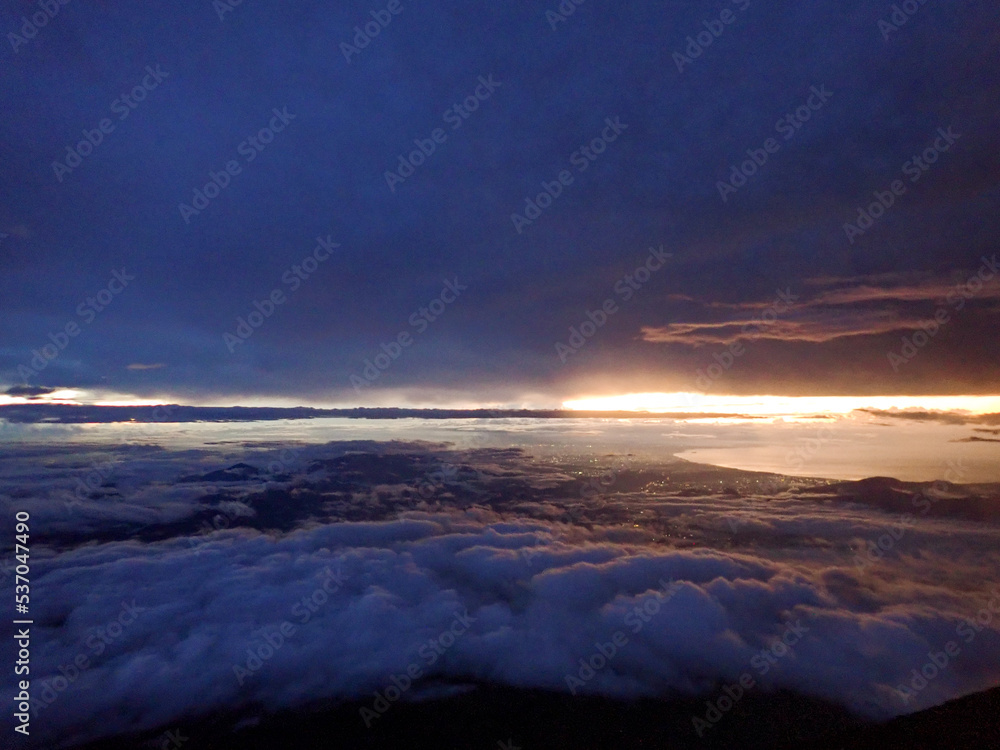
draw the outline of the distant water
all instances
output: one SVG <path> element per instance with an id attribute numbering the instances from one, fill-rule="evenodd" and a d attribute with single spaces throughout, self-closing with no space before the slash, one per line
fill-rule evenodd
<path id="1" fill-rule="evenodd" d="M 387 420 L 326 419 L 253 422 L 158 424 L 18 425 L 0 422 L 0 441 L 39 442 L 155 443 L 174 448 L 212 443 L 321 442 L 336 440 L 421 440 L 452 443 L 461 448 L 488 447 L 519 447 L 537 455 L 600 455 L 630 453 L 659 460 L 675 455 L 688 460 L 728 467 L 792 475 L 846 480 L 888 475 L 905 481 L 928 481 L 947 478 L 960 483 L 1000 482 L 1000 442 L 962 442 L 974 437 L 994 439 L 998 436 L 974 432 L 971 427 L 899 420 L 883 420 L 857 414 L 831 422 L 807 421 L 684 422 L 668 418 L 604 419 L 600 420 L 478 419 L 438 420 L 409 419 Z"/>

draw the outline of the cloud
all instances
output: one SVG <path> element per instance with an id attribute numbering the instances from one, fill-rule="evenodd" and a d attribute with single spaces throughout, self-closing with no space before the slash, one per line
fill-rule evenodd
<path id="1" fill-rule="evenodd" d="M 729 344 L 742 340 L 768 340 L 790 342 L 820 343 L 853 336 L 869 336 L 917 328 L 923 319 L 914 317 L 904 317 L 891 310 L 848 310 L 819 312 L 807 310 L 792 310 L 783 317 L 775 319 L 749 318 L 703 323 L 675 323 L 664 326 L 644 326 L 641 330 L 642 339 L 651 343 L 675 343 L 697 346 L 709 344 Z"/>
<path id="2" fill-rule="evenodd" d="M 701 301 L 681 295 L 673 295 L 672 300 L 692 302 L 706 312 L 714 310 L 730 310 L 753 314 L 733 319 L 684 321 L 660 326 L 646 325 L 641 328 L 641 339 L 651 343 L 667 343 L 700 346 L 708 344 L 730 344 L 742 340 L 769 340 L 786 342 L 823 343 L 855 336 L 875 336 L 918 329 L 934 317 L 935 309 L 917 303 L 934 303 L 951 309 L 956 299 L 970 305 L 967 296 L 974 296 L 975 304 L 1000 299 L 1000 285 L 988 286 L 973 295 L 958 295 L 956 284 L 944 279 L 913 280 L 915 274 L 883 274 L 878 276 L 845 278 L 825 277 L 806 280 L 808 286 L 835 286 L 840 287 L 815 292 L 789 305 L 775 307 L 775 303 L 766 299 L 735 302 Z"/>
<path id="3" fill-rule="evenodd" d="M 580 494 L 579 466 L 534 462 L 515 451 L 446 452 L 432 446 L 310 446 L 304 461 L 268 487 L 232 486 L 226 493 L 251 514 L 261 514 L 263 496 L 302 508 L 314 492 L 325 502 L 295 519 L 288 531 L 233 526 L 206 535 L 182 533 L 154 542 L 139 542 L 122 523 L 135 521 L 109 501 L 105 519 L 88 516 L 95 528 L 118 529 L 118 538 L 65 547 L 58 555 L 41 543 L 33 551 L 33 606 L 39 647 L 32 662 L 35 693 L 82 653 L 88 667 L 39 715 L 33 741 L 50 747 L 71 736 L 78 740 L 169 725 L 216 711 L 250 712 L 302 706 L 319 699 L 364 699 L 418 662 L 425 676 L 412 695 L 440 684 L 492 683 L 564 691 L 577 662 L 621 629 L 630 642 L 582 691 L 609 696 L 711 695 L 720 683 L 735 681 L 792 621 L 809 628 L 792 655 L 758 676 L 764 690 L 787 689 L 841 703 L 859 713 L 881 717 L 913 711 L 1000 681 L 1000 617 L 976 635 L 974 659 L 958 660 L 907 705 L 894 689 L 955 635 L 960 624 L 992 600 L 988 571 L 1000 571 L 1000 527 L 943 517 L 910 527 L 878 564 L 858 567 L 855 552 L 888 532 L 895 515 L 826 495 L 804 495 L 784 480 L 750 494 L 723 492 L 711 469 L 682 463 L 624 469 L 597 496 Z M 153 478 L 179 475 L 240 453 L 235 445 L 220 452 L 149 452 L 124 461 L 150 504 L 200 507 L 203 496 L 178 494 L 157 501 Z M 469 630 L 430 664 L 420 649 L 467 612 Z M 287 621 L 296 628 L 242 683 L 236 672 Z M 412 492 L 446 458 L 457 471 L 425 497 Z M 313 612 L 297 606 L 333 575 L 341 582 Z M 109 643 L 102 640 L 112 624 L 133 607 L 137 614 Z M 657 612 L 637 631 L 629 614 L 646 607 Z M 666 580 L 679 586 L 667 602 L 658 593 Z M 363 521 L 344 516 L 364 508 L 371 512 Z M 39 515 L 40 532 L 58 520 Z M 726 481 L 739 483 L 741 475 L 719 470 Z M 691 482 L 720 488 L 692 491 Z M 218 493 L 210 481 L 201 491 Z"/>
<path id="4" fill-rule="evenodd" d="M 41 386 L 34 386 L 23 385 L 19 386 L 13 386 L 7 389 L 4 393 L 10 396 L 32 399 L 53 393 L 61 389 Z"/>
<path id="5" fill-rule="evenodd" d="M 133 363 L 127 366 L 127 370 L 135 371 L 156 370 L 165 367 L 166 365 L 162 363 L 149 364 Z"/>
<path id="6" fill-rule="evenodd" d="M 1000 414 L 983 414 L 975 415 L 960 411 L 928 411 L 916 409 L 912 410 L 897 410 L 859 409 L 858 411 L 885 418 L 925 422 L 938 422 L 946 424 L 965 425 L 973 424 L 1000 425 Z"/>

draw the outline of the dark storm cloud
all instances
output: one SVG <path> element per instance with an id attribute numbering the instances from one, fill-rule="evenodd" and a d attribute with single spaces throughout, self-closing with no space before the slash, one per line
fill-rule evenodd
<path id="1" fill-rule="evenodd" d="M 12 386 L 3 392 L 9 396 L 33 399 L 55 392 L 58 388 L 50 388 L 42 386 Z"/>
<path id="2" fill-rule="evenodd" d="M 807 279 L 922 273 L 945 275 L 995 251 L 998 154 L 996 15 L 978 3 L 929 4 L 888 39 L 877 23 L 892 14 L 892 3 L 851 2 L 791 8 L 756 2 L 588 4 L 553 30 L 542 5 L 408 4 L 347 61 L 343 47 L 381 6 L 353 0 L 343 4 L 245 2 L 220 19 L 211 3 L 69 4 L 22 45 L 6 41 L 0 131 L 0 312 L 0 381 L 24 385 L 19 369 L 49 344 L 60 351 L 27 385 L 84 387 L 213 402 L 261 395 L 358 403 L 401 388 L 428 402 L 448 391 L 475 400 L 555 399 L 586 383 L 616 390 L 683 386 L 702 364 L 682 340 L 669 351 L 643 340 L 642 328 L 686 321 L 677 295 L 736 305 L 763 300 L 777 287 L 805 288 Z M 880 372 L 894 332 L 866 313 L 832 325 L 833 334 L 852 327 L 873 341 L 844 350 L 818 321 L 768 342 L 775 350 L 742 362 L 727 389 L 841 392 L 870 388 L 981 391 L 999 374 L 987 346 L 996 310 L 964 320 L 908 371 L 884 382 L 857 374 Z M 676 258 L 565 368 L 552 348 L 644 258 L 645 247 L 663 244 Z M 373 386 L 357 394 L 348 381 L 404 331 L 416 337 Z M 908 189 L 852 244 L 842 228 L 899 178 Z M 771 137 L 782 146 L 724 204 L 716 187 Z M 680 73 L 675 60 L 725 7 L 737 8 L 736 20 Z M 420 334 L 410 322 L 456 275 L 469 290 Z M 902 170 L 948 126 L 962 136 L 912 183 Z M 522 235 L 509 220 L 546 189 L 559 194 Z M 878 305 L 909 301 L 877 284 L 836 304 Z M 113 269 L 137 275 L 120 299 L 103 306 L 98 297 Z M 582 152 L 616 116 L 627 127 L 606 150 Z M 321 236 L 341 246 L 312 272 L 306 260 Z M 253 335 L 231 354 L 222 337 L 253 317 Z M 0 32 L 22 35 L 22 7 L 0 10 Z M 50 338 L 81 319 L 80 306 L 96 318 L 62 346 Z M 834 92 L 821 110 L 799 118 L 813 86 Z M 387 171 L 407 175 L 389 189 Z M 566 169 L 573 184 L 552 187 Z M 811 342 L 806 363 L 798 341 Z"/>

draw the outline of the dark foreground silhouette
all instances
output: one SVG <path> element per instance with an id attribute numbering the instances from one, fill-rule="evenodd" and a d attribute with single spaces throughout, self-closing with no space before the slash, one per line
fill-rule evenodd
<path id="1" fill-rule="evenodd" d="M 342 748 L 541 749 L 709 748 L 774 749 L 809 748 L 854 750 L 896 748 L 1000 748 L 1000 688 L 965 697 L 925 711 L 881 724 L 862 721 L 841 707 L 789 693 L 748 694 L 699 738 L 691 716 L 705 716 L 705 699 L 620 701 L 481 685 L 459 695 L 429 701 L 395 703 L 367 728 L 359 712 L 374 701 L 313 707 L 308 711 L 286 712 L 270 716 L 225 715 L 141 735 L 118 738 L 85 745 L 85 750 L 122 750 L 147 747 L 182 747 L 186 750 L 254 750 Z"/>

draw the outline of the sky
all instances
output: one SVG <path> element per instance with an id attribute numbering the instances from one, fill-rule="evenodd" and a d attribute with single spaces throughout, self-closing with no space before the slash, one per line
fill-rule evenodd
<path id="1" fill-rule="evenodd" d="M 0 157 L 0 389 L 12 398 L 66 388 L 112 400 L 231 404 L 555 406 L 572 399 L 651 392 L 797 396 L 989 395 L 997 392 L 996 334 L 1000 303 L 995 237 L 1000 224 L 997 9 L 973 2 L 894 4 L 852 1 L 794 6 L 750 1 L 472 4 L 226 2 L 66 3 L 51 17 L 35 3 L 6 0 L 1 4 Z"/>

